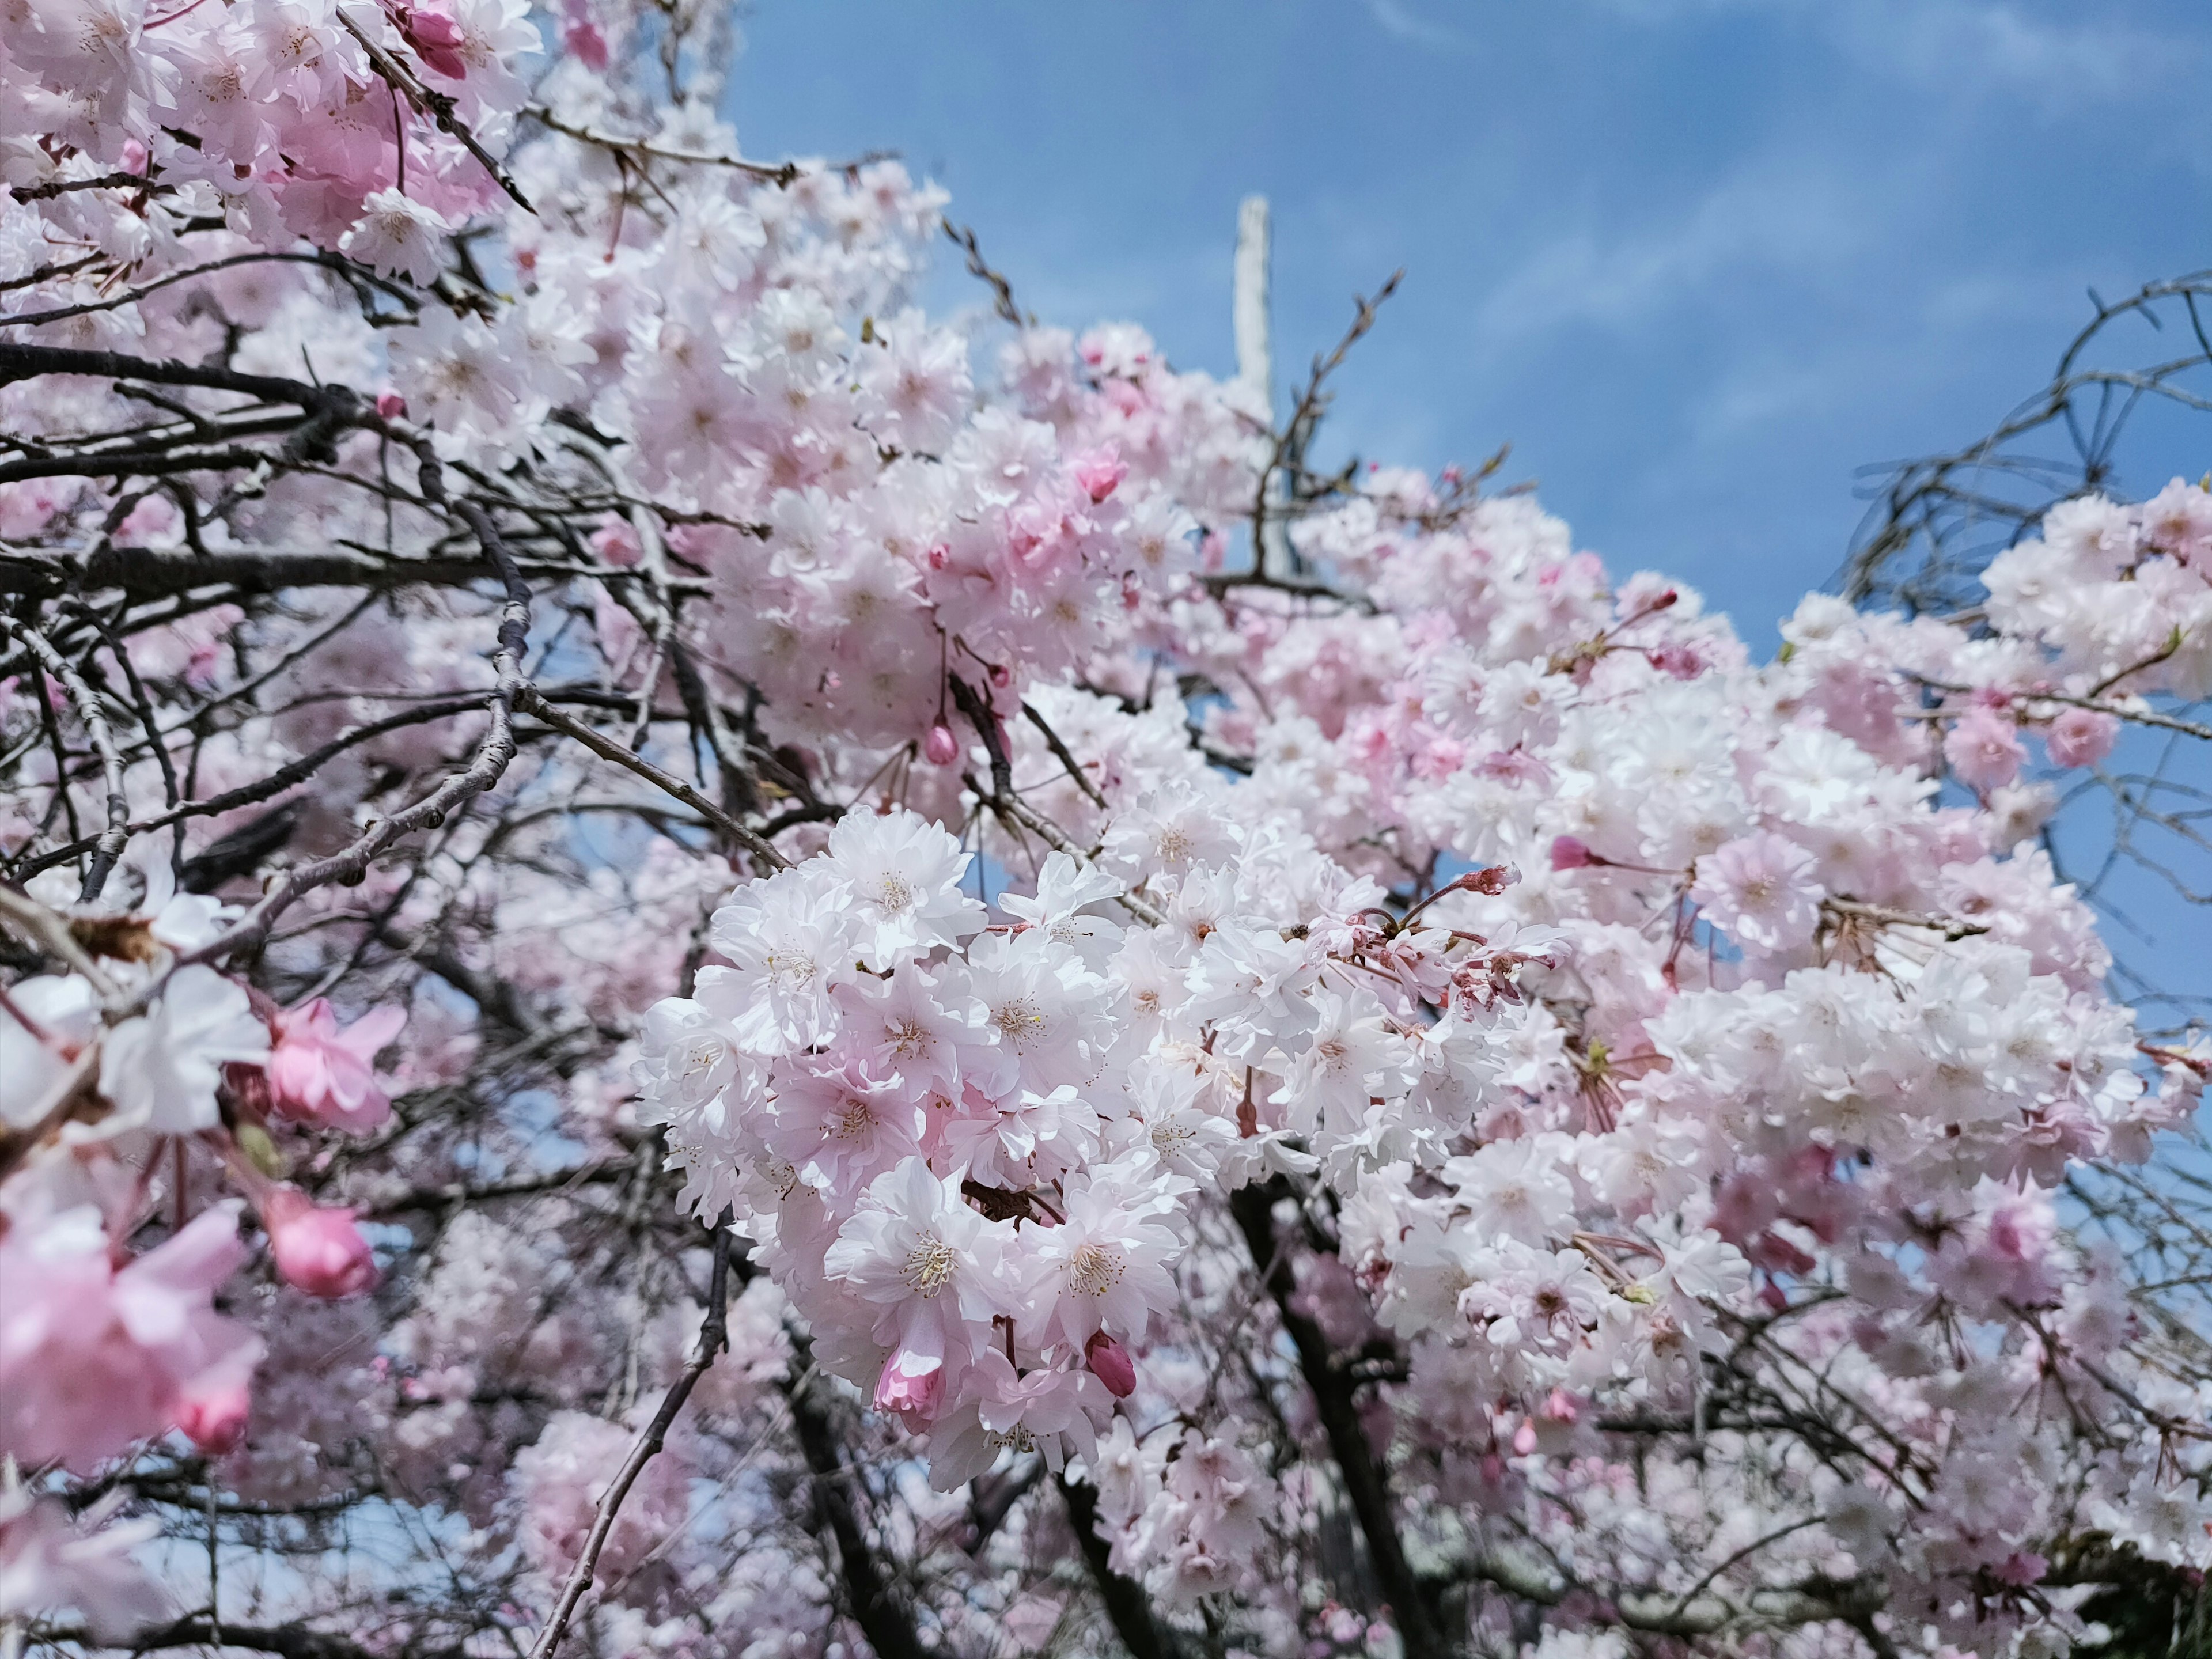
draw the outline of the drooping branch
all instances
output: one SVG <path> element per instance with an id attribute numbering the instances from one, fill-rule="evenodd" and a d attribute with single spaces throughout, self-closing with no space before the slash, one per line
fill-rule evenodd
<path id="1" fill-rule="evenodd" d="M 686 1368 L 671 1385 L 617 1474 L 597 1502 L 593 1525 L 548 1619 L 531 1650 L 529 1659 L 550 1659 L 558 1648 L 583 1597 L 592 1583 L 599 1561 L 623 1503 L 647 1464 L 662 1450 L 667 1432 L 698 1382 L 728 1346 L 728 1308 L 731 1266 L 731 1235 L 726 1218 L 714 1229 L 713 1261 L 704 1320 Z"/>
<path id="2" fill-rule="evenodd" d="M 1109 1544 L 1097 1534 L 1098 1492 L 1088 1481 L 1074 1480 L 1064 1472 L 1055 1478 L 1068 1518 L 1111 1624 L 1132 1659 L 1176 1659 L 1181 1650 L 1173 1632 L 1155 1620 L 1151 1600 L 1143 1586 L 1113 1568 Z"/>
<path id="3" fill-rule="evenodd" d="M 915 1629 L 911 1611 L 868 1537 L 854 1498 L 854 1472 L 845 1458 L 843 1437 L 834 1419 L 811 1362 L 811 1346 L 802 1334 L 790 1330 L 794 1352 L 791 1369 L 783 1383 L 795 1434 L 811 1473 L 814 1515 L 835 1542 L 840 1571 L 853 1616 L 879 1659 L 925 1659 L 926 1652 Z"/>
<path id="4" fill-rule="evenodd" d="M 1356 1383 L 1338 1364 L 1329 1341 L 1316 1321 L 1297 1307 L 1297 1286 L 1290 1255 L 1278 1243 L 1273 1212 L 1276 1201 L 1287 1192 L 1279 1179 L 1265 1186 L 1246 1186 L 1232 1195 L 1231 1209 L 1253 1262 L 1297 1352 L 1299 1365 L 1369 1551 L 1370 1557 L 1410 1659 L 1444 1659 L 1456 1650 L 1441 1629 L 1432 1595 L 1416 1577 L 1406 1553 L 1386 1471 L 1371 1449 L 1355 1397 Z"/>
<path id="5" fill-rule="evenodd" d="M 196 555 L 140 548 L 109 546 L 84 551 L 0 549 L 0 593 L 43 597 L 67 592 L 117 591 L 135 602 L 220 587 L 253 595 L 316 586 L 385 590 L 410 586 L 463 588 L 485 581 L 484 562 L 476 558 L 425 556 L 380 558 L 351 551 L 264 549 Z M 626 573 L 519 560 L 518 568 L 532 573 L 617 580 Z"/>

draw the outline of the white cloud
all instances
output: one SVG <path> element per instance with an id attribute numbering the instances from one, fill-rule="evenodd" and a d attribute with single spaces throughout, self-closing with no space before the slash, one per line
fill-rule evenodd
<path id="1" fill-rule="evenodd" d="M 1362 0 L 1371 19 L 1386 33 L 1400 40 L 1426 47 L 1461 51 L 1473 47 L 1474 39 L 1450 27 L 1419 15 L 1401 0 Z"/>
<path id="2" fill-rule="evenodd" d="M 1863 190 L 1831 173 L 1777 158 L 1765 158 L 1728 178 L 1677 216 L 1617 228 L 1581 225 L 1540 244 L 1494 289 L 1476 314 L 1477 337 L 1504 345 L 1581 323 L 1618 328 L 1646 325 L 1656 314 L 1764 272 L 1820 274 L 1863 255 L 1875 216 Z"/>
<path id="3" fill-rule="evenodd" d="M 2200 64 L 2203 54 L 2197 45 L 2142 29 L 2110 3 L 2097 15 L 2085 6 L 2023 3 L 2019 0 L 1586 0 L 1598 9 L 1650 27 L 1706 22 L 1731 15 L 1764 14 L 1813 27 L 1861 68 L 1881 76 L 1961 92 L 2003 88 L 2033 91 L 2066 107 L 2135 95 L 2150 82 L 2170 82 Z"/>
<path id="4" fill-rule="evenodd" d="M 2138 94 L 2149 82 L 2166 81 L 2198 55 L 2176 40 L 2145 32 L 2112 15 L 2084 19 L 2076 9 L 2063 21 L 2038 16 L 2027 7 L 2002 0 L 1863 0 L 1863 3 L 1827 8 L 1820 14 L 1825 29 L 1843 50 L 1863 65 L 1927 84 L 2031 90 L 2068 107 Z"/>

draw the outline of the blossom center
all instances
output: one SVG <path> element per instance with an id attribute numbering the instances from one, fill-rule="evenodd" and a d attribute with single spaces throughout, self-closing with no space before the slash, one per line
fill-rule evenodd
<path id="1" fill-rule="evenodd" d="M 815 978 L 817 970 L 816 963 L 811 956 L 800 951 L 769 951 L 766 957 L 764 964 L 770 977 L 787 989 L 795 991 L 803 988 Z"/>
<path id="2" fill-rule="evenodd" d="M 933 1235 L 927 1235 L 909 1250 L 902 1271 L 902 1278 L 909 1289 L 924 1298 L 934 1297 L 951 1279 L 957 1261 L 952 1248 Z"/>
<path id="3" fill-rule="evenodd" d="M 902 1059 L 912 1059 L 927 1051 L 934 1043 L 934 1035 L 919 1017 L 908 1014 L 887 1027 L 887 1036 L 894 1053 Z"/>
<path id="4" fill-rule="evenodd" d="M 1068 1263 L 1068 1276 L 1071 1288 L 1079 1294 L 1094 1297 L 1102 1296 L 1121 1279 L 1126 1267 L 1120 1250 L 1115 1247 L 1087 1243 L 1076 1249 Z"/>
<path id="5" fill-rule="evenodd" d="M 1020 996 L 993 1009 L 991 1022 L 1006 1041 L 1018 1051 L 1024 1050 L 1042 1035 L 1047 1020 L 1032 999 Z"/>

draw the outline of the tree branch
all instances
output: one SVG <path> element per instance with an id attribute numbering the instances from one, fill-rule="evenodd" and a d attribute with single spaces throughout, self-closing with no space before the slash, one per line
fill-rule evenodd
<path id="1" fill-rule="evenodd" d="M 816 1514 L 835 1539 L 842 1573 L 855 1620 L 879 1659 L 926 1659 L 911 1613 L 871 1546 L 853 1497 L 853 1472 L 844 1461 L 842 1438 L 817 1394 L 810 1345 L 803 1334 L 793 1329 L 793 1368 L 781 1386 L 791 1407 L 793 1427 L 811 1472 Z"/>
<path id="2" fill-rule="evenodd" d="M 1455 1650 L 1438 1626 L 1436 1605 L 1413 1572 L 1404 1552 L 1385 1471 L 1371 1451 L 1354 1396 L 1357 1384 L 1334 1364 L 1330 1345 L 1317 1322 L 1294 1305 L 1296 1282 L 1288 1253 L 1277 1248 L 1273 1212 L 1274 1203 L 1287 1189 L 1279 1182 L 1240 1188 L 1231 1198 L 1231 1210 L 1284 1328 L 1295 1344 L 1301 1367 L 1384 1594 L 1389 1598 L 1407 1659 L 1443 1659 Z"/>
<path id="3" fill-rule="evenodd" d="M 714 1230 L 714 1261 L 705 1316 L 692 1356 L 685 1369 L 668 1389 L 647 1427 L 639 1436 L 623 1465 L 599 1501 L 593 1527 L 549 1618 L 531 1650 L 529 1659 L 550 1659 L 566 1632 L 580 1601 L 592 1582 L 599 1560 L 623 1503 L 644 1467 L 662 1449 L 667 1431 L 698 1382 L 728 1345 L 730 1235 L 726 1216 Z"/>

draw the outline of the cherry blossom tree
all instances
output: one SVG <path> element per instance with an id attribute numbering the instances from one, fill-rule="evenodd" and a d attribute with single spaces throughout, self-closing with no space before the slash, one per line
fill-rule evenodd
<path id="1" fill-rule="evenodd" d="M 755 161 L 721 115 L 727 20 L 708 7 L 583 0 L 535 21 L 517 0 L 21 0 L 0 28 L 0 1636 L 10 1655 L 212 1649 L 299 1658 L 995 1653 L 1937 1656 L 2197 1651 L 2212 1534 L 2212 1376 L 2187 1130 L 2212 1050 L 2118 983 L 2090 891 L 2054 864 L 2055 830 L 2134 744 L 2212 738 L 2212 492 L 2180 482 L 2136 505 L 2085 488 L 2026 511 L 1940 606 L 1873 579 L 1802 602 L 1767 662 L 1680 583 L 1607 570 L 1492 464 L 1439 475 L 1315 460 L 1329 389 L 1389 286 L 1276 413 L 1263 380 L 1179 373 L 1133 325 L 1071 335 L 1030 317 L 969 232 L 951 234 L 989 303 L 934 324 L 914 303 L 946 202 L 891 160 Z"/>

